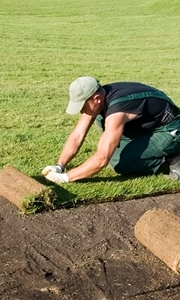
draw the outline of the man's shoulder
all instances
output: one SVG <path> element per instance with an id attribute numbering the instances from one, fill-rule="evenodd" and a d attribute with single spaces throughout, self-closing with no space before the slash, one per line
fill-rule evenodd
<path id="1" fill-rule="evenodd" d="M 105 89 L 106 93 L 106 100 L 115 100 L 113 99 L 124 97 L 128 95 L 135 94 L 143 92 L 151 91 L 156 90 L 156 89 L 148 85 L 138 82 L 116 82 L 108 84 L 101 86 Z"/>

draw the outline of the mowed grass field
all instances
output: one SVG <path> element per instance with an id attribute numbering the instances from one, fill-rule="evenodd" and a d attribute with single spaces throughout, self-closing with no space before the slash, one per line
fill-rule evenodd
<path id="1" fill-rule="evenodd" d="M 139 0 L 86 1 L 82 0 L 73 1 L 51 0 L 17 0 L 1 0 L 0 9 L 0 126 L 0 169 L 9 164 L 15 167 L 24 173 L 55 189 L 60 201 L 65 202 L 70 200 L 79 201 L 91 199 L 99 201 L 116 198 L 127 199 L 160 193 L 175 192 L 180 190 L 180 183 L 166 179 L 161 172 L 157 175 L 137 178 L 118 176 L 108 167 L 89 179 L 73 183 L 69 183 L 59 187 L 47 183 L 41 175 L 41 170 L 47 165 L 56 163 L 57 159 L 65 141 L 77 122 L 78 116 L 70 116 L 64 113 L 68 102 L 68 85 L 79 76 L 86 75 L 98 78 L 102 84 L 117 81 L 137 81 L 152 85 L 164 91 L 180 106 L 180 0 L 149 0 L 145 1 Z M 99 134 L 94 125 L 76 158 L 69 164 L 68 168 L 72 168 L 80 164 L 96 151 Z"/>

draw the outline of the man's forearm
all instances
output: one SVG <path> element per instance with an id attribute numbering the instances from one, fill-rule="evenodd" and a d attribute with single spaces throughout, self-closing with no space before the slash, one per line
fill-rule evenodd
<path id="1" fill-rule="evenodd" d="M 78 123 L 73 131 L 70 135 L 60 155 L 58 162 L 61 165 L 66 166 L 74 157 L 78 152 L 80 148 L 84 141 L 85 137 L 94 121 L 94 118 L 88 115 L 84 114 L 82 114 L 78 122 Z"/>
<path id="2" fill-rule="evenodd" d="M 92 156 L 85 162 L 81 165 L 67 172 L 67 176 L 68 176 L 70 182 L 85 178 L 97 173 L 104 167 L 108 164 L 109 160 L 107 158 L 100 155 L 96 153 Z"/>
<path id="3" fill-rule="evenodd" d="M 59 164 L 65 167 L 68 163 L 70 161 L 73 159 L 79 150 L 81 146 L 83 141 L 80 141 L 75 138 L 70 137 L 66 143 L 60 155 L 58 160 L 58 164 Z"/>

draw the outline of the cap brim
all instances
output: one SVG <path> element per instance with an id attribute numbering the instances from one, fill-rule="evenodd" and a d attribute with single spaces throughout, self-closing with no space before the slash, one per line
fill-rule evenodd
<path id="1" fill-rule="evenodd" d="M 75 103 L 71 101 L 70 100 L 66 110 L 66 113 L 71 114 L 76 114 L 80 112 L 84 105 L 85 101 L 81 102 L 77 102 Z"/>

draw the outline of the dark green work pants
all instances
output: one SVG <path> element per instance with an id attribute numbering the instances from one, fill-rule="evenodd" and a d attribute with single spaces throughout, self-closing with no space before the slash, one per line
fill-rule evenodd
<path id="1" fill-rule="evenodd" d="M 174 153 L 180 149 L 180 115 L 178 115 L 170 124 L 158 127 L 152 130 L 153 129 L 146 130 L 146 133 L 133 139 L 128 138 L 123 136 L 121 140 L 120 145 L 115 151 L 109 163 L 109 164 L 117 173 L 122 174 L 131 174 L 135 173 L 144 174 L 154 174 L 158 169 L 163 162 L 165 157 L 169 155 Z M 95 122 L 98 128 L 102 131 L 102 127 L 101 122 L 102 117 L 98 115 Z"/>

